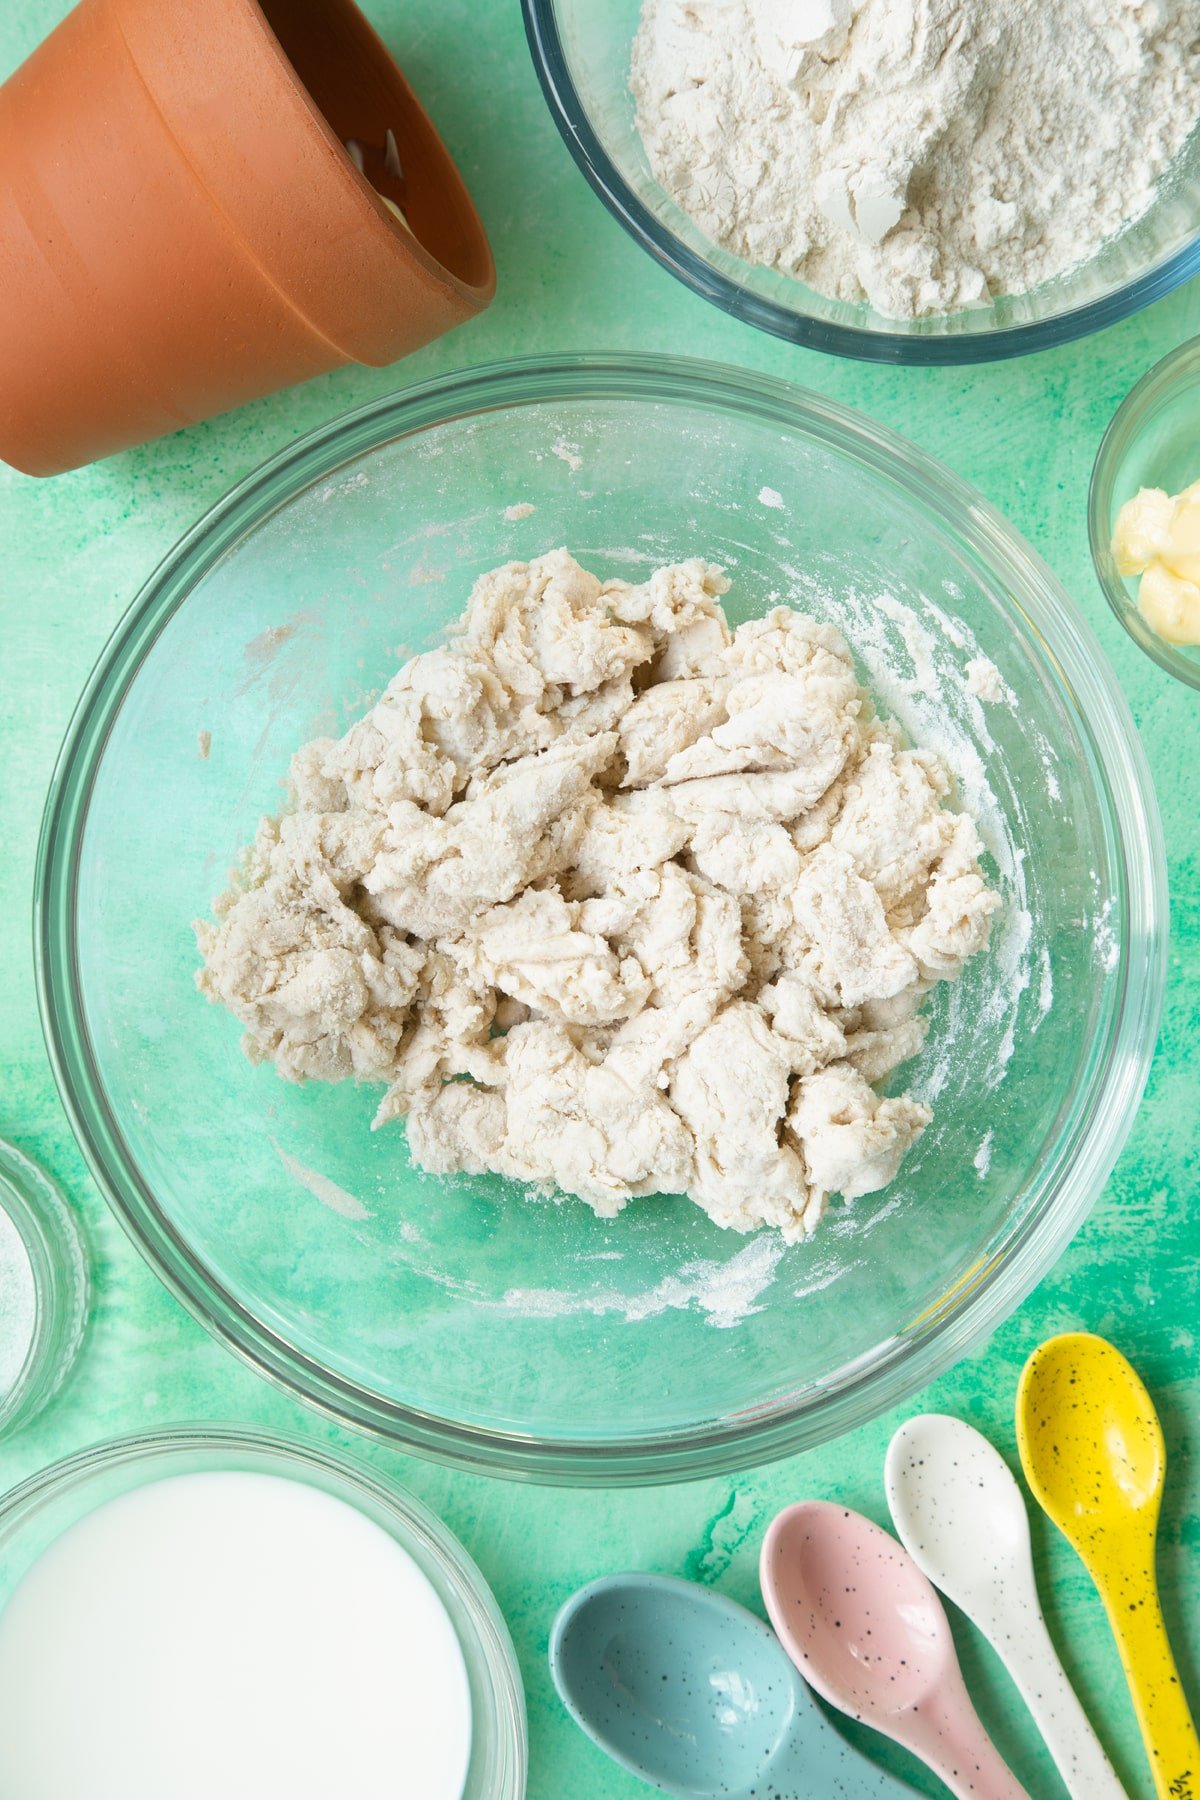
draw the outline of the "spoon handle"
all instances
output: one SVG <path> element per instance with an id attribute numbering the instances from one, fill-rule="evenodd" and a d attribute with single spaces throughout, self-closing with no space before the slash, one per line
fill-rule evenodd
<path id="1" fill-rule="evenodd" d="M 1122 1610 L 1105 1596 L 1110 1619 L 1131 1694 L 1159 1800 L 1200 1800 L 1200 1744 L 1175 1663 L 1152 1574 L 1141 1604 Z"/>
<path id="2" fill-rule="evenodd" d="M 964 1704 L 923 1709 L 923 1723 L 915 1729 L 916 1717 L 911 1715 L 905 1741 L 960 1800 L 1031 1800 L 1000 1755 L 963 1693 Z"/>
<path id="3" fill-rule="evenodd" d="M 1046 1744 L 1072 1800 L 1128 1800 L 1124 1791 L 1063 1667 L 1039 1609 L 1031 1606 L 1022 1613 L 1021 1630 L 993 1643 L 1012 1676 Z"/>

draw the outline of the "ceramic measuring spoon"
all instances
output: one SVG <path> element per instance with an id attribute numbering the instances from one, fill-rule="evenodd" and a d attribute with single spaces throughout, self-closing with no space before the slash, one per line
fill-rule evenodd
<path id="1" fill-rule="evenodd" d="M 1074 1800 L 1126 1800 L 1126 1796 L 1068 1680 L 1046 1628 L 1037 1594 L 1027 1513 L 1016 1479 L 992 1443 L 963 1421 L 949 1416 L 925 1415 L 908 1420 L 893 1437 L 886 1457 L 885 1484 L 891 1514 L 901 1541 L 924 1574 L 961 1609 L 991 1643 L 1015 1681 Z"/>
<path id="2" fill-rule="evenodd" d="M 1022 1374 L 1017 1401 L 1018 1442 L 1024 1472 L 1035 1498 L 1078 1553 L 1100 1593 L 1115 1636 L 1160 1800 L 1189 1800 L 1200 1794 L 1200 1745 L 1177 1672 L 1160 1607 L 1155 1576 L 1156 1531 L 1165 1474 L 1165 1448 L 1160 1424 L 1148 1392 L 1129 1362 L 1108 1341 L 1086 1334 L 1066 1334 L 1049 1340 L 1032 1354 Z"/>
<path id="3" fill-rule="evenodd" d="M 937 1774 L 960 1800 L 1029 1800 L 988 1737 L 967 1695 L 946 1616 L 934 1589 L 895 1539 L 866 1518 L 828 1502 L 807 1502 L 784 1510 L 771 1524 L 761 1552 L 760 1575 L 767 1610 L 786 1651 L 806 1678 L 829 1703 L 909 1748 Z"/>
<path id="4" fill-rule="evenodd" d="M 737 1604 L 692 1583 L 667 1576 L 632 1574 L 603 1578 L 578 1591 L 559 1612 L 550 1640 L 550 1664 L 557 1690 L 577 1724 L 616 1762 L 666 1793 L 686 1797 L 720 1795 L 729 1800 L 771 1795 L 787 1800 L 913 1800 L 913 1790 L 870 1763 L 831 1724 L 766 1625 Z"/>

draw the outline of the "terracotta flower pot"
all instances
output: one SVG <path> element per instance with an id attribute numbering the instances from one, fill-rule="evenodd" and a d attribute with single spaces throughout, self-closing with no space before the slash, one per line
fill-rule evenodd
<path id="1" fill-rule="evenodd" d="M 473 203 L 436 132 L 387 50 L 349 0 L 84 0 L 0 90 L 0 457 L 31 474 L 52 474 L 163 434 L 347 362 L 388 365 L 487 306 L 496 285 L 491 253 Z"/>

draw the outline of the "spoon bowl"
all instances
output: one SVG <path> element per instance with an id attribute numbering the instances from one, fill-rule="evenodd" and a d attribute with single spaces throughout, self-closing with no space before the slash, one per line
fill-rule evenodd
<path id="1" fill-rule="evenodd" d="M 948 1621 L 933 1586 L 901 1546 L 873 1522 L 847 1509 L 822 1501 L 789 1507 L 773 1521 L 763 1545 L 760 1572 L 766 1607 L 784 1648 L 808 1681 L 835 1707 L 913 1750 L 962 1800 L 1029 1800 L 992 1744 L 973 1709 L 962 1678 Z"/>
<path id="2" fill-rule="evenodd" d="M 762 1624 L 730 1603 L 680 1580 L 616 1577 L 591 1584 L 574 1597 L 558 1617 L 551 1646 L 551 1668 L 560 1693 L 578 1723 L 617 1760 L 643 1778 L 696 1795 L 749 1786 L 757 1771 L 772 1761 L 788 1735 L 797 1707 L 798 1680 Z"/>
<path id="3" fill-rule="evenodd" d="M 884 1479 L 890 1508 L 901 1541 L 928 1578 L 962 1608 L 964 1596 L 978 1592 L 985 1585 L 994 1590 L 1006 1589 L 1015 1572 L 1023 1582 L 1031 1552 L 1028 1519 L 1018 1485 L 999 1453 L 972 1427 L 955 1417 L 927 1414 L 909 1420 L 895 1433 L 888 1450 Z"/>
<path id="4" fill-rule="evenodd" d="M 1033 1353 L 1023 1371 L 1017 1398 L 1018 1445 L 1025 1474 L 1036 1500 L 1076 1550 L 1101 1595 L 1115 1636 L 1160 1800 L 1184 1800 L 1200 1791 L 1200 1744 L 1174 1660 L 1162 1614 L 1155 1574 L 1155 1541 L 1166 1470 L 1164 1437 L 1151 1397 L 1127 1359 L 1106 1340 L 1087 1334 L 1066 1334 L 1049 1340 Z"/>
<path id="5" fill-rule="evenodd" d="M 901 1541 L 923 1573 L 958 1606 L 991 1643 L 1017 1685 L 1074 1800 L 1125 1800 L 1124 1792 L 1066 1676 L 1044 1621 L 1037 1592 L 1028 1519 L 1020 1489 L 1005 1460 L 986 1438 L 962 1420 L 942 1415 L 925 1415 L 908 1420 L 894 1435 L 886 1459 L 885 1482 L 890 1510 Z"/>
<path id="6" fill-rule="evenodd" d="M 1066 1334 L 1049 1340 L 1028 1360 L 1017 1401 L 1022 1460 L 1033 1492 L 1039 1503 L 1072 1541 L 1152 1536 L 1156 1529 L 1166 1468 L 1165 1446 L 1159 1421 L 1147 1390 L 1125 1357 L 1105 1340 L 1086 1334 Z"/>
<path id="7" fill-rule="evenodd" d="M 550 1665 L 559 1694 L 576 1722 L 613 1760 L 652 1785 L 690 1800 L 719 1795 L 730 1800 L 777 1794 L 784 1800 L 885 1800 L 912 1795 L 912 1789 L 878 1769 L 839 1736 L 765 1624 L 736 1603 L 689 1582 L 666 1576 L 631 1574 L 599 1579 L 575 1594 L 558 1613 L 550 1642 Z"/>
<path id="8" fill-rule="evenodd" d="M 927 1701 L 945 1679 L 955 1656 L 943 1610 L 929 1582 L 889 1535 L 848 1510 L 815 1503 L 781 1515 L 787 1522 L 773 1543 L 774 1599 L 767 1597 L 768 1609 L 785 1646 L 802 1632 L 806 1648 L 805 1676 L 833 1703 L 872 1724 L 882 1717 L 898 1720 Z M 775 1609 L 786 1593 L 788 1612 L 776 1621 Z"/>

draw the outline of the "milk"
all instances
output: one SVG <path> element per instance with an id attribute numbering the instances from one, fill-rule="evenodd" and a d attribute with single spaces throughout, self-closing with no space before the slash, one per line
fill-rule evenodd
<path id="1" fill-rule="evenodd" d="M 471 1719 L 468 1679 L 457 1635 L 431 1583 L 394 1539 L 355 1508 L 300 1481 L 255 1473 L 217 1472 L 170 1477 L 143 1486 L 102 1505 L 59 1538 L 25 1576 L 0 1615 L 0 1794 L 7 1800 L 385 1800 L 460 1800 L 469 1758 Z"/>

